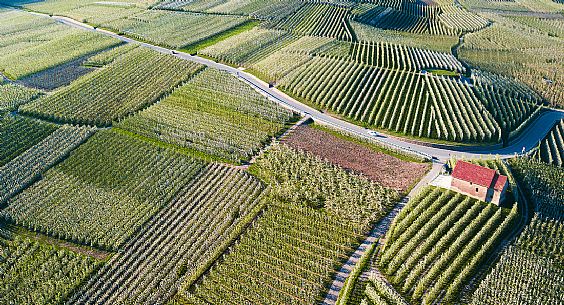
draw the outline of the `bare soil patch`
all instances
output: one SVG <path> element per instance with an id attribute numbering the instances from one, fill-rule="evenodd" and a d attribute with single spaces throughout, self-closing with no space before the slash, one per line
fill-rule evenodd
<path id="1" fill-rule="evenodd" d="M 366 146 L 362 145 L 340 138 L 325 131 L 305 125 L 298 127 L 288 136 L 283 139 L 282 143 L 290 146 L 313 154 L 333 164 L 339 165 L 345 169 L 361 174 L 378 184 L 397 190 L 401 192 L 405 192 L 417 183 L 420 179 L 429 169 L 429 164 L 405 161 L 389 155 L 374 150 Z"/>

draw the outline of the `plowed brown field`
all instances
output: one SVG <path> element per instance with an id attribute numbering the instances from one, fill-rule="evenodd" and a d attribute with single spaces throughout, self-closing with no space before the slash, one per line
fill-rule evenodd
<path id="1" fill-rule="evenodd" d="M 429 169 L 429 164 L 405 161 L 389 155 L 376 151 L 365 146 L 338 137 L 325 131 L 305 125 L 297 128 L 288 136 L 281 141 L 290 146 L 313 154 L 332 163 L 365 176 L 369 179 L 383 186 L 395 189 L 401 192 L 405 192 L 417 182 Z"/>

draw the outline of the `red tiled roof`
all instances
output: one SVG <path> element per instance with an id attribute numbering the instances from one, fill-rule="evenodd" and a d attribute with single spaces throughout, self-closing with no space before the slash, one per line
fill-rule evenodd
<path id="1" fill-rule="evenodd" d="M 497 188 L 497 180 L 499 183 L 503 182 L 500 189 L 502 188 L 505 182 L 502 180 L 507 179 L 505 176 L 501 176 L 497 174 L 495 170 L 487 168 L 464 161 L 460 161 L 457 162 L 452 174 L 452 177 L 461 180 L 474 183 L 478 185 L 487 187 L 491 187 L 495 178 L 496 182 L 495 185 Z M 500 176 L 499 180 L 496 176 Z M 504 177 L 503 179 L 500 178 Z"/>
<path id="2" fill-rule="evenodd" d="M 499 190 L 499 191 L 503 190 L 503 188 L 507 181 L 507 177 L 503 175 L 498 175 L 496 172 L 496 177 L 495 181 L 494 186 L 493 185 L 494 190 Z"/>

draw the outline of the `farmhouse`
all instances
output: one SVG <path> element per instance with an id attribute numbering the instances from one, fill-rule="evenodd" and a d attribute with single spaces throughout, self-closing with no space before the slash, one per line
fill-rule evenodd
<path id="1" fill-rule="evenodd" d="M 498 205 L 504 201 L 508 185 L 507 177 L 496 172 L 495 170 L 487 168 L 464 161 L 458 161 L 453 171 L 452 176 L 451 189 L 480 200 L 487 202 L 491 202 Z"/>

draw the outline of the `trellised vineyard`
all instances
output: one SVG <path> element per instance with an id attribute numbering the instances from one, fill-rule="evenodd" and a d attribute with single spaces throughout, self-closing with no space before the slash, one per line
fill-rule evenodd
<path id="1" fill-rule="evenodd" d="M 49 135 L 22 153 L 6 164 L 0 167 L 0 206 L 13 195 L 28 186 L 46 170 L 57 162 L 61 160 L 75 148 L 87 139 L 94 131 L 88 127 L 76 127 L 65 125 L 55 130 Z"/>
<path id="2" fill-rule="evenodd" d="M 279 83 L 285 90 L 317 105 L 318 107 L 336 112 L 356 121 L 406 134 L 420 137 L 435 138 L 456 141 L 499 141 L 501 135 L 499 126 L 468 85 L 447 78 L 397 70 L 380 69 L 344 60 L 321 57 L 316 57 L 288 75 Z"/>
<path id="3" fill-rule="evenodd" d="M 163 304 L 176 293 L 177 283 L 184 281 L 191 283 L 240 234 L 242 230 L 258 213 L 265 188 L 257 179 L 246 173 L 218 165 L 209 165 L 201 174 L 181 190 L 177 196 L 149 221 L 135 237 L 125 245 L 120 254 L 115 256 L 89 280 L 87 284 L 70 299 L 70 303 L 93 304 L 125 304 L 132 302 L 139 304 Z"/>
<path id="4" fill-rule="evenodd" d="M 132 43 L 123 44 L 106 51 L 98 53 L 95 55 L 88 58 L 83 64 L 84 66 L 93 67 L 102 67 L 112 63 L 121 56 L 125 54 L 138 47 L 138 44 Z"/>
<path id="5" fill-rule="evenodd" d="M 9 114 L 5 114 L 0 117 L 0 145 L 2 148 L 0 151 L 0 166 L 4 165 L 15 158 L 20 154 L 41 141 L 57 129 L 56 125 L 35 120 L 23 117 L 16 117 Z"/>
<path id="6" fill-rule="evenodd" d="M 7 304 L 15 303 L 20 304 L 48 304 L 63 303 L 71 292 L 79 286 L 100 263 L 92 258 L 66 250 L 43 244 L 25 237 L 2 234 L 2 228 L 0 228 L 0 269 L 3 273 L 0 277 L 0 303 Z"/>
<path id="7" fill-rule="evenodd" d="M 0 112 L 15 109 L 19 106 L 28 102 L 41 95 L 41 91 L 39 90 L 9 83 L 3 83 L 0 76 Z"/>
<path id="8" fill-rule="evenodd" d="M 335 266 L 348 257 L 359 236 L 368 228 L 368 224 L 382 216 L 396 198 L 395 192 L 381 188 L 363 178 L 353 175 L 313 157 L 282 145 L 272 147 L 268 154 L 258 160 L 253 171 L 272 185 L 271 195 L 266 210 L 241 238 L 228 254 L 203 277 L 203 281 L 190 286 L 185 285 L 180 295 L 192 304 L 228 304 L 248 302 L 266 304 L 294 304 L 315 303 L 333 275 Z"/>
<path id="9" fill-rule="evenodd" d="M 482 203 L 460 194 L 445 189 L 429 187 L 413 198 L 395 219 L 386 236 L 386 241 L 379 259 L 380 270 L 387 276 L 397 289 L 409 299 L 417 303 L 430 304 L 437 301 L 448 303 L 457 299 L 465 284 L 469 281 L 480 265 L 510 228 L 516 216 L 516 210 L 509 212 L 490 204 Z"/>
<path id="10" fill-rule="evenodd" d="M 13 11 L 0 12 L 0 70 L 5 75 L 13 79 L 18 79 L 59 65 L 80 57 L 97 52 L 118 44 L 119 40 L 99 34 L 75 29 L 60 24 L 48 18 L 31 15 L 25 12 Z"/>
<path id="11" fill-rule="evenodd" d="M 177 89 L 169 96 L 155 105 L 120 123 L 119 127 L 146 137 L 172 144 L 201 151 L 214 156 L 233 162 L 250 159 L 269 139 L 282 131 L 285 125 L 293 116 L 292 112 L 267 99 L 232 75 L 212 69 L 208 69 L 198 75 L 185 85 Z"/>
<path id="12" fill-rule="evenodd" d="M 246 65 L 250 65 L 259 61 L 273 52 L 294 40 L 289 34 L 283 31 L 258 28 L 253 29 L 231 37 L 219 42 L 204 49 L 198 53 L 215 58 L 221 61 L 242 66 Z"/>
<path id="13" fill-rule="evenodd" d="M 139 109 L 148 106 L 180 84 L 202 68 L 201 65 L 182 60 L 170 55 L 161 54 L 145 48 L 136 48 L 117 59 L 108 67 L 88 74 L 50 95 L 41 98 L 20 108 L 23 113 L 51 120 L 61 121 L 76 124 L 107 126 L 113 121 L 135 113 Z"/>
<path id="14" fill-rule="evenodd" d="M 218 304 L 431 305 L 564 305 L 564 112 L 558 110 L 564 105 L 564 5 L 561 0 L 126 0 L 0 0 L 0 304 L 214 305 Z"/>
<path id="15" fill-rule="evenodd" d="M 564 192 L 561 185 L 564 180 L 564 169 L 524 158 L 512 160 L 511 164 L 514 169 L 518 180 L 522 182 L 526 194 L 533 204 L 534 208 L 534 215 L 531 221 L 524 229 L 516 241 L 503 252 L 499 261 L 486 276 L 472 296 L 472 304 L 484 304 L 501 303 L 510 305 L 523 304 L 559 304 L 564 288 L 564 273 L 562 269 L 564 262 Z"/>
<path id="16" fill-rule="evenodd" d="M 0 212 L 1 217 L 16 224 L 62 239 L 112 250 L 116 250 L 146 221 L 170 201 L 178 191 L 196 175 L 205 166 L 202 162 L 169 150 L 157 148 L 149 144 L 112 131 L 100 131 L 83 144 L 67 159 L 44 174 L 42 179 L 10 200 L 7 207 Z"/>
<path id="17" fill-rule="evenodd" d="M 325 37 L 332 37 L 347 41 L 353 41 L 353 34 L 348 25 L 347 20 L 351 14 L 348 8 L 326 3 L 306 3 L 300 10 L 284 19 L 274 26 L 276 28 L 287 30 L 295 34 Z"/>
<path id="18" fill-rule="evenodd" d="M 230 16 L 198 14 L 185 12 L 177 12 L 154 10 L 147 10 L 126 18 L 118 19 L 103 24 L 103 26 L 142 40 L 148 41 L 168 47 L 180 49 L 202 41 L 214 35 L 219 34 L 246 22 L 248 19 L 237 16 Z M 177 31 L 178 28 L 191 29 L 183 31 Z"/>
<path id="19" fill-rule="evenodd" d="M 539 159 L 549 164 L 552 164 L 556 166 L 563 167 L 564 165 L 564 120 L 561 120 L 555 124 L 555 125 L 546 137 L 542 141 L 537 152 L 535 152 L 535 158 Z"/>
<path id="20" fill-rule="evenodd" d="M 415 71 L 419 71 L 429 68 L 433 68 L 454 71 L 462 73 L 466 70 L 459 61 L 451 54 L 435 52 L 423 49 L 407 47 L 395 44 L 362 41 L 357 43 L 353 43 L 350 52 L 350 58 L 359 63 L 383 68 L 396 69 Z"/>

